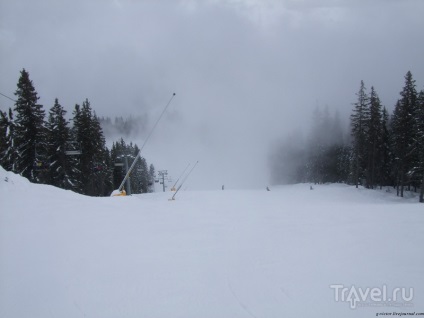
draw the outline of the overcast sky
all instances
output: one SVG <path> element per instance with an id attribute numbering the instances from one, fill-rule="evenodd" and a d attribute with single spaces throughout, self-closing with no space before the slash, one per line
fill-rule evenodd
<path id="1" fill-rule="evenodd" d="M 168 169 L 175 180 L 189 162 L 201 161 L 187 186 L 194 188 L 205 188 L 266 186 L 268 182 L 267 157 L 270 144 L 276 139 L 298 128 L 306 129 L 303 118 L 309 119 L 313 107 L 327 105 L 347 117 L 362 79 L 368 88 L 374 85 L 384 105 L 392 109 L 404 82 L 404 74 L 411 69 L 419 89 L 424 88 L 424 0 L 418 0 L 123 0 L 0 0 L 0 93 L 13 96 L 21 68 L 28 70 L 45 109 L 51 108 L 55 97 L 70 113 L 75 104 L 88 98 L 99 116 L 126 116 L 147 113 L 152 125 L 173 93 L 177 94 L 167 114 L 145 148 L 145 157 L 159 169 Z M 13 102 L 1 97 L 0 110 L 13 107 Z"/>

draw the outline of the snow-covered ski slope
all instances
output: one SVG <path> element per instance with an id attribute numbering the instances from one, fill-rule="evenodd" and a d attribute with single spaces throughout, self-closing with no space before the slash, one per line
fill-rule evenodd
<path id="1" fill-rule="evenodd" d="M 264 190 L 182 191 L 175 201 L 168 201 L 172 193 L 158 193 L 128 197 L 92 198 L 48 186 L 32 184 L 20 177 L 0 169 L 0 317 L 38 318 L 55 317 L 214 317 L 373 317 L 382 312 L 424 312 L 424 205 L 416 203 L 416 199 L 400 199 L 389 193 L 354 188 L 343 185 L 316 186 L 312 192 L 306 184 L 274 188 L 269 192 Z M 352 310 L 348 301 L 335 301 L 335 289 L 329 287 L 336 284 L 351 288 L 387 288 L 388 292 L 397 287 L 414 288 L 413 307 L 382 307 L 380 302 L 372 302 L 368 296 L 368 307 L 358 305 Z"/>

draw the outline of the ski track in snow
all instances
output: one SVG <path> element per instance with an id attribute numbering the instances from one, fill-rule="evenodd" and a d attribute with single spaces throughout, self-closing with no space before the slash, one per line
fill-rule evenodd
<path id="1" fill-rule="evenodd" d="M 237 296 L 233 289 L 233 288 L 229 279 L 227 278 L 228 287 L 235 299 L 242 309 L 250 315 L 251 317 L 256 318 L 257 318 L 249 309 L 245 304 L 243 304 Z"/>
<path id="2" fill-rule="evenodd" d="M 416 197 L 398 198 L 393 192 L 359 189 L 344 185 L 320 185 L 309 191 L 309 184 L 275 187 L 270 190 L 181 191 L 175 201 L 168 201 L 172 192 L 109 198 L 93 198 L 43 185 L 31 184 L 25 179 L 0 169 L 0 317 L 268 317 L 375 317 L 377 312 L 393 312 L 391 307 L 350 309 L 348 302 L 336 302 L 331 284 L 343 284 L 347 287 L 414 287 L 414 308 L 394 308 L 399 312 L 424 312 L 424 230 L 424 205 L 417 203 Z"/>

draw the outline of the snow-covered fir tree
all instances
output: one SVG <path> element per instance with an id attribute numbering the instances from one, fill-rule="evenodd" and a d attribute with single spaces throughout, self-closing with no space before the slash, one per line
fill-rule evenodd
<path id="1" fill-rule="evenodd" d="M 154 186 L 156 173 L 155 168 L 153 164 L 150 164 L 149 169 L 149 192 L 154 192 Z"/>
<path id="2" fill-rule="evenodd" d="M 37 103 L 39 98 L 27 71 L 23 69 L 20 76 L 15 94 L 17 98 L 15 105 L 14 134 L 13 139 L 14 147 L 17 156 L 16 161 L 15 171 L 27 178 L 33 182 L 45 182 L 48 170 L 46 132 L 44 120 L 45 113 L 42 105 Z"/>
<path id="3" fill-rule="evenodd" d="M 100 196 L 104 195 L 111 190 L 110 178 L 108 175 L 107 163 L 109 155 L 105 145 L 105 140 L 97 116 L 92 111 L 90 103 L 87 98 L 83 103 L 81 108 L 78 104 L 75 107 L 74 112 L 72 133 L 76 141 L 81 147 L 82 154 L 80 156 L 79 164 L 78 168 L 79 174 L 77 178 L 81 186 L 78 191 L 85 194 L 93 196 Z"/>
<path id="4" fill-rule="evenodd" d="M 60 104 L 56 97 L 53 107 L 50 109 L 47 124 L 47 141 L 48 149 L 49 171 L 49 183 L 55 186 L 66 189 L 79 189 L 77 177 L 78 173 L 78 154 L 68 155 L 69 151 L 76 151 L 80 150 L 77 142 L 72 141 L 72 139 L 69 124 L 65 117 L 66 111 Z"/>
<path id="5" fill-rule="evenodd" d="M 11 171 L 15 171 L 16 153 L 13 142 L 14 128 L 13 117 L 13 113 L 11 108 L 8 113 L 0 111 L 0 165 L 7 170 Z"/>

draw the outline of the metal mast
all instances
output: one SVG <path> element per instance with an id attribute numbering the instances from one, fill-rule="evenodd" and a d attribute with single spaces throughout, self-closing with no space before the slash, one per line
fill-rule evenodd
<path id="1" fill-rule="evenodd" d="M 175 96 L 176 95 L 174 92 L 173 94 L 166 106 L 163 110 L 158 119 L 152 128 L 150 132 L 139 151 L 132 164 L 128 170 L 121 184 L 117 190 L 122 191 L 123 188 L 126 181 L 130 175 L 137 162 L 138 159 L 141 158 L 141 152 L 149 139 L 151 136 L 157 125 L 163 116 L 168 107 Z"/>

